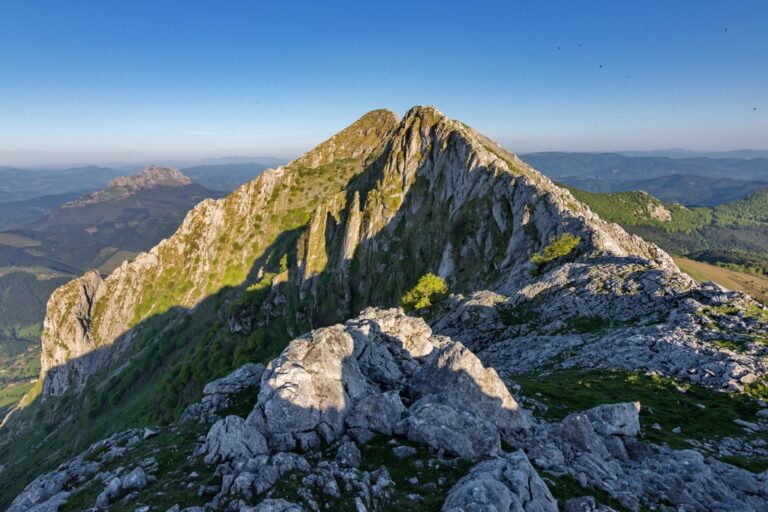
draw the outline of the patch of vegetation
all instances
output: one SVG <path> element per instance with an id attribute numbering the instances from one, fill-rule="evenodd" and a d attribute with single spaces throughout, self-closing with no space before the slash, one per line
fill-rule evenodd
<path id="1" fill-rule="evenodd" d="M 564 233 L 551 239 L 548 245 L 543 248 L 540 252 L 531 256 L 530 261 L 538 265 L 542 266 L 557 259 L 568 255 L 577 247 L 581 240 L 580 237 L 568 233 Z"/>
<path id="2" fill-rule="evenodd" d="M 566 321 L 570 329 L 579 333 L 593 333 L 598 332 L 610 326 L 611 322 L 599 316 L 585 316 L 583 317 L 574 317 L 570 318 Z"/>
<path id="3" fill-rule="evenodd" d="M 753 421 L 759 406 L 748 396 L 757 396 L 761 391 L 748 392 L 743 395 L 713 391 L 702 386 L 679 382 L 670 378 L 620 370 L 611 371 L 605 370 L 558 369 L 541 375 L 519 375 L 511 378 L 522 386 L 522 395 L 533 397 L 547 405 L 549 409 L 542 415 L 548 420 L 559 420 L 573 412 L 583 411 L 602 404 L 632 401 L 639 401 L 642 406 L 640 416 L 642 435 L 646 440 L 657 443 L 666 443 L 675 448 L 691 448 L 686 439 L 714 440 L 728 436 L 737 437 L 745 435 L 742 429 L 733 422 L 737 419 Z M 672 434 L 672 429 L 678 426 L 682 428 L 682 434 Z M 661 430 L 650 428 L 655 423 L 659 423 Z M 768 468 L 768 461 L 763 462 Z"/>
<path id="4" fill-rule="evenodd" d="M 231 307 L 232 311 L 236 311 L 246 307 L 258 308 L 259 305 L 265 300 L 268 295 L 272 285 L 272 281 L 277 274 L 268 271 L 260 280 L 248 286 L 243 293 Z"/>
<path id="5" fill-rule="evenodd" d="M 715 344 L 718 348 L 731 350 L 733 351 L 740 352 L 745 350 L 745 345 L 736 341 L 730 340 L 715 340 Z"/>
<path id="6" fill-rule="evenodd" d="M 412 447 L 416 450 L 414 454 L 401 459 L 395 456 L 391 449 L 398 445 L 390 443 L 390 438 L 378 436 L 369 443 L 360 447 L 362 459 L 361 471 L 373 472 L 384 466 L 389 474 L 394 484 L 390 489 L 393 493 L 384 510 L 405 510 L 417 512 L 436 512 L 440 510 L 448 491 L 472 466 L 471 462 L 455 458 L 436 459 L 427 448 L 397 437 L 397 444 Z M 283 476 L 271 490 L 271 495 L 299 503 L 303 501 L 297 493 L 302 486 L 303 473 L 296 470 Z M 316 492 L 312 495 L 322 509 L 343 510 L 354 510 L 354 500 L 357 490 L 353 489 L 349 490 L 342 487 L 340 499 L 331 499 L 320 492 Z M 324 451 L 324 458 L 332 460 L 336 453 L 332 447 Z M 414 502 L 407 496 L 417 493 L 422 499 Z M 414 477 L 418 479 L 418 483 L 412 483 L 408 480 Z"/>
<path id="7" fill-rule="evenodd" d="M 683 262 L 683 270 L 699 281 L 712 280 L 731 289 L 746 291 L 764 301 L 768 300 L 768 282 L 762 275 L 768 272 L 768 260 L 764 257 L 768 249 L 768 190 L 757 191 L 746 198 L 713 208 L 703 207 L 687 208 L 677 204 L 667 204 L 643 192 L 625 192 L 613 194 L 593 193 L 565 186 L 577 198 L 605 220 L 617 223 L 629 231 L 657 244 L 666 251 L 693 259 L 695 263 L 706 263 L 724 268 L 718 271 Z"/>
<path id="8" fill-rule="evenodd" d="M 415 455 L 399 459 L 392 452 L 393 446 L 386 437 L 378 437 L 361 448 L 362 460 L 361 469 L 371 472 L 383 465 L 387 468 L 395 484 L 393 497 L 389 505 L 390 510 L 439 511 L 449 489 L 473 467 L 471 462 L 460 459 L 445 459 L 439 464 L 425 463 L 433 458 L 428 449 L 424 447 L 399 438 L 397 440 L 399 444 L 414 447 L 416 451 Z M 415 503 L 406 497 L 414 493 L 421 495 L 424 501 Z M 414 477 L 418 479 L 418 484 L 413 484 L 408 480 Z M 435 487 L 430 489 L 425 485 L 434 483 Z"/>
<path id="9" fill-rule="evenodd" d="M 446 282 L 440 277 L 432 273 L 427 273 L 419 279 L 414 288 L 404 294 L 400 301 L 404 309 L 408 311 L 414 311 L 425 310 L 439 304 L 448 297 L 449 291 Z"/>
<path id="10" fill-rule="evenodd" d="M 752 397 L 756 399 L 768 400 L 768 378 L 764 378 L 754 382 L 745 386 L 744 393 L 748 396 Z"/>
<path id="11" fill-rule="evenodd" d="M 507 325 L 522 325 L 527 324 L 535 320 L 537 316 L 533 305 L 529 302 L 524 302 L 511 307 L 501 306 L 498 310 L 501 320 Z"/>

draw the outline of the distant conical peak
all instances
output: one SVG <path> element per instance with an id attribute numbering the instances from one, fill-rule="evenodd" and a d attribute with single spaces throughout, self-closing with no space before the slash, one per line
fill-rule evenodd
<path id="1" fill-rule="evenodd" d="M 182 187 L 192 185 L 193 181 L 177 169 L 155 165 L 151 165 L 139 173 L 134 175 L 117 177 L 111 181 L 106 188 L 92 193 L 77 200 L 64 204 L 64 208 L 85 206 L 89 204 L 100 203 L 106 201 L 124 199 L 134 195 L 143 190 L 148 190 L 163 187 Z"/>
<path id="2" fill-rule="evenodd" d="M 151 165 L 138 174 L 130 176 L 123 176 L 116 178 L 110 182 L 109 187 L 147 188 L 151 188 L 159 186 L 183 186 L 191 184 L 192 180 L 176 168 L 164 167 L 156 165 Z"/>

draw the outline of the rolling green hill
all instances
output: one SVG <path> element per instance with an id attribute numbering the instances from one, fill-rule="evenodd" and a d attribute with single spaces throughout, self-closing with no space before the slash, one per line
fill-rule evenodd
<path id="1" fill-rule="evenodd" d="M 737 270 L 760 274 L 768 273 L 768 188 L 753 193 L 744 199 L 711 208 L 704 207 L 688 208 L 675 204 L 666 204 L 654 197 L 639 191 L 608 194 L 588 192 L 567 186 L 575 197 L 586 204 L 596 213 L 605 219 L 620 224 L 626 229 L 655 243 L 670 253 L 688 257 L 692 259 Z"/>

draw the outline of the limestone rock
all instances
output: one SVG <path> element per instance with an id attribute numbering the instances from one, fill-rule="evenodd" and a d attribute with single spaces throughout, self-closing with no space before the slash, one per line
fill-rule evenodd
<path id="1" fill-rule="evenodd" d="M 441 402 L 454 408 L 469 410 L 478 416 L 494 423 L 499 430 L 510 433 L 528 428 L 528 418 L 521 413 L 517 404 L 494 369 L 484 367 L 480 361 L 470 350 L 458 343 L 448 343 L 433 355 L 428 363 L 419 368 L 410 383 L 410 392 L 416 399 L 428 395 L 436 395 Z"/>
<path id="2" fill-rule="evenodd" d="M 473 458 L 497 452 L 499 444 L 498 428 L 510 433 L 527 426 L 527 420 L 496 373 L 483 367 L 479 360 L 462 346 L 448 339 L 431 336 L 431 331 L 423 320 L 405 316 L 401 310 L 368 310 L 347 323 L 317 330 L 290 343 L 280 356 L 271 362 L 263 375 L 258 402 L 247 419 L 248 425 L 263 432 L 274 450 L 291 450 L 309 435 L 315 435 L 325 442 L 335 441 L 348 427 L 353 438 L 365 438 L 364 431 L 390 435 L 403 415 L 410 414 L 403 424 L 412 439 Z M 442 429 L 452 432 L 456 439 L 462 439 L 462 446 L 454 448 L 452 442 L 430 439 Z M 399 393 L 410 394 L 411 399 L 420 399 L 420 406 L 406 412 Z M 476 429 L 487 437 L 465 433 L 467 429 Z"/>
<path id="3" fill-rule="evenodd" d="M 601 405 L 585 412 L 596 432 L 601 435 L 613 435 L 636 436 L 640 431 L 639 414 L 641 406 L 639 402 L 612 404 Z"/>
<path id="4" fill-rule="evenodd" d="M 339 448 L 336 455 L 336 462 L 342 467 L 346 466 L 347 467 L 358 468 L 361 463 L 361 452 L 353 442 L 344 442 Z"/>
<path id="5" fill-rule="evenodd" d="M 237 416 L 228 416 L 214 423 L 207 435 L 205 442 L 198 450 L 196 454 L 204 454 L 205 463 L 227 460 L 243 460 L 268 453 L 267 443 L 264 437 L 256 430 L 248 427 L 243 419 Z"/>
<path id="6" fill-rule="evenodd" d="M 304 512 L 303 508 L 297 504 L 291 503 L 282 499 L 268 499 L 263 501 L 258 505 L 254 507 L 242 509 L 249 512 Z"/>
<path id="7" fill-rule="evenodd" d="M 226 376 L 208 383 L 203 389 L 203 399 L 199 402 L 188 406 L 182 414 L 180 419 L 182 423 L 194 420 L 206 421 L 215 421 L 218 412 L 230 406 L 235 395 L 250 388 L 254 388 L 258 386 L 265 368 L 263 364 L 248 363 Z M 254 392 L 254 403 L 257 395 Z"/>
<path id="8" fill-rule="evenodd" d="M 468 411 L 459 411 L 447 405 L 434 401 L 434 396 L 430 395 L 416 402 L 400 428 L 405 434 L 409 440 L 426 445 L 435 450 L 441 450 L 463 458 L 475 460 L 485 456 L 497 455 L 500 450 L 500 440 L 498 431 L 494 424 Z"/>
<path id="9" fill-rule="evenodd" d="M 406 408 L 402 403 L 398 391 L 390 391 L 384 393 L 367 396 L 356 402 L 345 421 L 349 427 L 365 429 L 385 435 L 391 435 L 394 427 L 406 412 Z"/>
<path id="10" fill-rule="evenodd" d="M 473 512 L 477 511 L 500 512 L 518 511 L 533 512 L 558 512 L 557 502 L 532 466 L 523 452 L 520 451 L 480 463 L 473 467 L 468 474 L 457 482 L 450 490 L 442 508 L 443 512 Z"/>

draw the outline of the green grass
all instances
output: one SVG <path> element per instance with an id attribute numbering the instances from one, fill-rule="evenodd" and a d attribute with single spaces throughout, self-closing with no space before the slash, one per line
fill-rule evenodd
<path id="1" fill-rule="evenodd" d="M 520 325 L 527 324 L 535 320 L 537 316 L 532 305 L 530 303 L 524 302 L 512 307 L 505 306 L 499 308 L 499 314 L 502 321 L 508 325 Z"/>
<path id="2" fill-rule="evenodd" d="M 465 476 L 473 464 L 461 459 L 447 459 L 449 463 L 436 467 L 425 464 L 416 464 L 420 460 L 425 461 L 432 458 L 427 448 L 411 443 L 404 439 L 397 439 L 399 444 L 414 447 L 417 451 L 414 456 L 398 459 L 392 452 L 393 445 L 388 444 L 388 438 L 378 437 L 361 449 L 362 461 L 361 469 L 369 471 L 374 470 L 382 465 L 386 466 L 395 484 L 395 488 L 392 500 L 388 505 L 390 510 L 439 511 L 448 491 L 461 477 Z M 415 503 L 407 499 L 407 494 L 418 493 L 425 499 L 421 502 Z M 428 483 L 436 484 L 435 489 L 430 490 L 423 487 Z M 419 483 L 414 485 L 407 481 L 413 477 L 418 478 Z M 446 478 L 442 486 L 438 482 L 440 477 Z"/>
<path id="3" fill-rule="evenodd" d="M 571 330 L 580 333 L 595 333 L 611 326 L 611 322 L 599 316 L 587 316 L 583 317 L 573 317 L 566 320 L 566 322 Z"/>
<path id="4" fill-rule="evenodd" d="M 653 196 L 637 191 L 609 194 L 588 192 L 565 186 L 578 199 L 605 220 L 618 223 L 627 230 L 655 243 L 668 252 L 688 257 L 698 261 L 678 261 L 679 265 L 696 280 L 712 280 L 731 289 L 746 291 L 764 301 L 768 295 L 768 282 L 763 275 L 768 273 L 768 260 L 764 257 L 768 249 L 768 190 L 757 191 L 744 199 L 712 208 L 700 207 L 688 208 L 675 204 L 666 204 Z M 703 268 L 705 263 L 725 268 Z"/>
<path id="5" fill-rule="evenodd" d="M 593 211 L 606 221 L 618 223 L 623 226 L 648 225 L 659 227 L 669 232 L 690 232 L 709 224 L 713 217 L 710 208 L 696 208 L 690 209 L 677 205 L 667 205 L 658 199 L 643 192 L 635 191 L 616 193 L 593 193 L 570 187 L 564 186 L 573 194 L 575 198 L 584 203 Z M 671 214 L 671 220 L 664 220 L 653 216 L 652 211 L 663 208 Z"/>
<path id="6" fill-rule="evenodd" d="M 635 372 L 598 370 L 561 369 L 538 375 L 518 375 L 511 378 L 522 386 L 522 394 L 537 399 L 550 407 L 543 415 L 548 420 L 560 420 L 572 412 L 583 411 L 602 404 L 632 401 L 639 401 L 642 405 L 640 416 L 643 438 L 654 443 L 665 443 L 674 448 L 691 448 L 686 439 L 714 440 L 728 436 L 737 437 L 744 436 L 743 430 L 733 422 L 737 419 L 754 421 L 758 406 L 754 401 L 743 395 L 718 392 L 699 386 L 678 382 L 669 378 Z M 768 461 L 754 461 L 756 467 L 768 467 Z M 681 426 L 682 434 L 675 434 L 670 431 L 677 426 Z M 654 423 L 661 425 L 662 430 L 658 431 L 651 428 Z"/>
<path id="7" fill-rule="evenodd" d="M 7 385 L 0 390 L 0 418 L 24 396 L 35 384 L 30 382 L 26 382 L 24 383 L 16 383 Z"/>
<path id="8" fill-rule="evenodd" d="M 732 350 L 737 352 L 741 352 L 745 350 L 745 344 L 730 340 L 715 340 L 715 344 L 718 348 Z"/>
<path id="9" fill-rule="evenodd" d="M 159 479 L 147 487 L 129 504 L 117 502 L 110 505 L 109 510 L 119 512 L 132 512 L 140 504 L 153 504 L 153 509 L 166 510 L 177 503 L 182 507 L 203 506 L 209 498 L 196 496 L 199 485 L 219 482 L 219 478 L 213 475 L 215 467 L 204 464 L 199 458 L 190 457 L 196 443 L 197 436 L 205 432 L 205 428 L 196 424 L 187 424 L 174 431 L 165 428 L 158 435 L 127 449 L 123 456 L 102 464 L 100 471 L 111 471 L 120 466 L 131 469 L 148 457 L 154 457 L 158 464 L 158 471 L 152 474 Z M 79 511 L 93 506 L 97 497 L 104 490 L 104 485 L 94 476 L 93 481 L 72 495 L 61 511 Z M 185 479 L 193 470 L 200 475 L 191 489 L 184 487 Z M 98 459 L 104 451 L 92 454 L 93 458 Z"/>

